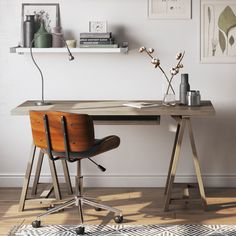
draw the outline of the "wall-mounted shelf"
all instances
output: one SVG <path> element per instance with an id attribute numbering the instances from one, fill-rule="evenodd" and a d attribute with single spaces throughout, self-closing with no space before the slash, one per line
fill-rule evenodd
<path id="1" fill-rule="evenodd" d="M 70 48 L 70 51 L 73 53 L 127 53 L 128 51 L 128 47 L 124 47 L 126 48 Z M 33 48 L 33 53 L 67 53 L 67 49 L 65 48 Z M 15 47 L 11 47 L 10 50 L 11 53 L 17 53 L 19 54 L 30 53 L 30 49 L 29 48 Z"/>

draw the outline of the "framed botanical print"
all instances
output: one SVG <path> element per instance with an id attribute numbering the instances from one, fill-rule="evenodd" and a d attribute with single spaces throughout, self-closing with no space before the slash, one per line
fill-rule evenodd
<path id="1" fill-rule="evenodd" d="M 236 63 L 236 0 L 201 0 L 201 46 L 200 59 L 202 63 Z"/>

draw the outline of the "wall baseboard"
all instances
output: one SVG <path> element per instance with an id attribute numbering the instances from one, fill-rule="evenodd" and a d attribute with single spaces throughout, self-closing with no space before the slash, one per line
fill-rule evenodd
<path id="1" fill-rule="evenodd" d="M 165 187 L 166 175 L 122 175 L 108 175 L 104 176 L 100 175 L 85 175 L 84 178 L 85 187 Z M 236 175 L 204 175 L 203 177 L 204 185 L 207 187 L 236 187 Z M 0 174 L 0 187 L 22 187 L 24 176 L 23 174 Z M 196 177 L 193 175 L 178 175 L 176 178 L 176 182 L 196 182 Z M 39 182 L 51 182 L 50 175 L 42 174 Z M 58 174 L 59 182 L 64 182 L 63 175 Z M 71 180 L 74 184 L 74 174 L 72 174 Z"/>

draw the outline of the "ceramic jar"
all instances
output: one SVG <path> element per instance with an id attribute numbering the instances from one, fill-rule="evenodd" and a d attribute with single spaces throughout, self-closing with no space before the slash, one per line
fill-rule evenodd
<path id="1" fill-rule="evenodd" d="M 190 87 L 188 78 L 188 74 L 181 74 L 181 82 L 179 92 L 180 92 L 179 96 L 180 100 L 180 104 L 185 105 L 187 104 L 187 92 L 190 91 Z"/>
<path id="2" fill-rule="evenodd" d="M 47 48 L 52 47 L 52 35 L 49 33 L 48 33 L 46 29 L 43 21 L 42 20 L 39 30 L 35 33 L 34 37 L 35 41 L 34 43 L 36 48 Z"/>

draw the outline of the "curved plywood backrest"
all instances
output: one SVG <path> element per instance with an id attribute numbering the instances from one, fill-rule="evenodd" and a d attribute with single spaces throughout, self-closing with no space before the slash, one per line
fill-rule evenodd
<path id="1" fill-rule="evenodd" d="M 54 111 L 29 111 L 32 132 L 34 143 L 36 146 L 44 149 L 48 149 L 47 144 L 44 119 L 45 115 L 47 117 L 50 136 L 51 146 L 52 151 L 59 152 L 65 152 L 64 136 L 62 122 L 62 117 L 64 117 L 66 124 L 67 131 L 69 144 L 69 151 L 74 152 L 79 152 L 84 151 L 91 147 L 94 143 L 94 129 L 93 122 L 90 116 L 85 114 L 76 114 L 64 112 Z"/>

